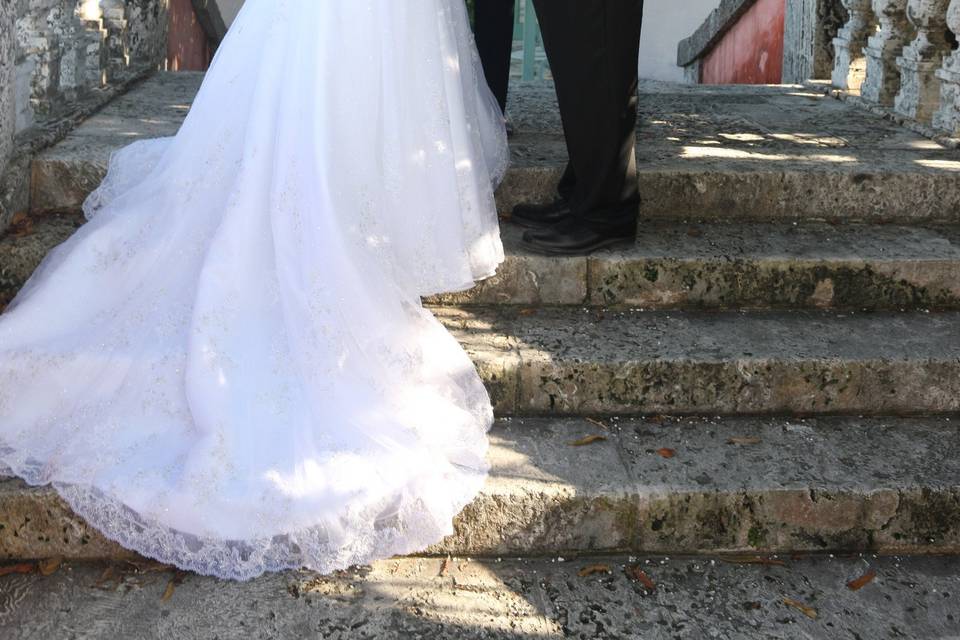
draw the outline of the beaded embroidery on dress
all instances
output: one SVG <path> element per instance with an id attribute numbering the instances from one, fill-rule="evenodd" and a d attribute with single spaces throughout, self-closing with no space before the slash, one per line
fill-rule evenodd
<path id="1" fill-rule="evenodd" d="M 51 484 L 88 523 L 132 550 L 201 573 L 236 579 L 302 566 L 325 572 L 427 547 L 452 531 L 452 520 L 484 483 L 491 403 L 477 373 L 461 347 L 420 303 L 420 295 L 463 289 L 492 274 L 503 258 L 492 192 L 509 158 L 501 115 L 482 78 L 462 0 L 248 0 L 218 53 L 178 136 L 135 143 L 114 155 L 104 184 L 84 204 L 89 222 L 47 258 L 0 320 L 0 470 L 35 484 Z"/>

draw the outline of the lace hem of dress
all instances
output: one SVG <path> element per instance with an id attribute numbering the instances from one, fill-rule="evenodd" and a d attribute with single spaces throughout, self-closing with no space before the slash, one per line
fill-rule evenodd
<path id="1" fill-rule="evenodd" d="M 156 521 L 144 517 L 114 498 L 91 486 L 53 482 L 52 486 L 78 516 L 109 539 L 144 556 L 201 574 L 230 580 L 246 581 L 268 572 L 305 569 L 327 574 L 380 559 L 422 551 L 454 533 L 453 523 L 455 516 L 475 498 L 486 480 L 488 468 L 468 468 L 456 466 L 460 478 L 444 481 L 449 493 L 441 504 L 428 505 L 408 487 L 389 500 L 343 514 L 337 523 L 338 537 L 346 541 L 343 545 L 333 541 L 326 527 L 318 526 L 266 539 L 252 540 L 226 540 L 192 535 L 171 529 Z M 33 486 L 46 486 L 38 467 L 29 465 L 16 469 L 9 466 L 0 454 L 0 476 L 16 476 Z"/>

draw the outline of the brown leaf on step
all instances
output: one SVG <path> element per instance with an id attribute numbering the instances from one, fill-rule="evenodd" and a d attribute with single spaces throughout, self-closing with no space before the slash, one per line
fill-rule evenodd
<path id="1" fill-rule="evenodd" d="M 589 417 L 584 419 L 589 423 L 601 428 L 605 430 L 609 430 L 609 427 L 604 423 L 598 420 Z"/>
<path id="2" fill-rule="evenodd" d="M 170 571 L 175 569 L 170 565 L 154 561 L 136 561 L 126 560 L 125 564 L 129 566 L 135 573 L 150 573 Z"/>
<path id="3" fill-rule="evenodd" d="M 628 578 L 634 581 L 640 582 L 648 591 L 652 592 L 656 590 L 656 586 L 653 581 L 639 565 L 635 564 L 631 565 L 627 565 L 624 570 Z"/>
<path id="4" fill-rule="evenodd" d="M 100 577 L 92 587 L 103 590 L 108 590 L 105 586 L 108 582 L 116 582 L 115 571 L 114 566 L 108 566 L 102 573 Z"/>
<path id="5" fill-rule="evenodd" d="M 14 214 L 10 222 L 9 229 L 9 233 L 16 237 L 22 237 L 31 233 L 33 228 L 33 220 L 27 213 L 22 211 Z"/>
<path id="6" fill-rule="evenodd" d="M 581 577 L 588 577 L 597 574 L 610 574 L 611 570 L 610 566 L 606 564 L 594 564 L 582 568 L 577 574 Z"/>
<path id="7" fill-rule="evenodd" d="M 607 437 L 603 435 L 590 435 L 575 441 L 567 443 L 571 446 L 578 447 L 587 446 L 599 442 L 607 440 Z"/>
<path id="8" fill-rule="evenodd" d="M 847 583 L 848 588 L 853 591 L 857 591 L 869 584 L 876 578 L 877 574 L 875 570 L 870 570 L 869 572 L 859 578 L 858 578 Z"/>
<path id="9" fill-rule="evenodd" d="M 177 586 L 181 585 L 186 577 L 187 573 L 178 569 L 168 583 L 161 599 L 162 603 L 168 601 L 173 595 Z"/>
<path id="10" fill-rule="evenodd" d="M 808 617 L 814 620 L 818 619 L 818 613 L 816 609 L 805 605 L 802 603 L 792 599 L 784 598 L 783 602 L 786 605 L 794 608 L 798 610 Z"/>
<path id="11" fill-rule="evenodd" d="M 728 556 L 720 558 L 722 562 L 729 564 L 755 565 L 770 566 L 786 566 L 786 562 L 779 559 L 767 558 L 759 556 Z"/>
<path id="12" fill-rule="evenodd" d="M 647 421 L 652 422 L 657 424 L 661 424 L 666 421 L 666 416 L 661 415 L 648 416 Z"/>
<path id="13" fill-rule="evenodd" d="M 40 574 L 45 577 L 53 574 L 58 571 L 63 562 L 63 557 L 57 556 L 38 562 L 37 567 Z"/>
<path id="14" fill-rule="evenodd" d="M 443 559 L 439 572 L 439 577 L 445 577 L 448 573 L 450 562 L 450 557 Z"/>
<path id="15" fill-rule="evenodd" d="M 519 311 L 519 315 L 522 317 L 527 317 L 535 315 L 539 312 L 536 308 L 526 308 Z"/>
<path id="16" fill-rule="evenodd" d="M 727 442 L 728 445 L 742 445 L 740 446 L 754 445 L 762 443 L 762 439 L 758 437 L 732 437 Z"/>
<path id="17" fill-rule="evenodd" d="M 33 563 L 20 563 L 17 564 L 0 567 L 0 577 L 13 574 L 28 574 L 33 573 L 36 569 L 36 565 Z"/>
<path id="18" fill-rule="evenodd" d="M 689 227 L 687 233 L 688 236 L 697 238 L 703 236 L 703 231 L 696 227 Z"/>
<path id="19" fill-rule="evenodd" d="M 657 451 L 657 454 L 664 458 L 669 459 L 676 457 L 676 450 L 669 448 L 662 448 Z"/>

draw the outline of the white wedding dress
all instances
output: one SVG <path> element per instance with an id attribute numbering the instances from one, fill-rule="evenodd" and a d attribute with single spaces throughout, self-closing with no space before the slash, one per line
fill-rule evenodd
<path id="1" fill-rule="evenodd" d="M 114 154 L 106 181 L 85 203 L 88 223 L 47 258 L 0 321 L 0 470 L 35 484 L 50 484 L 93 526 L 128 548 L 183 568 L 227 578 L 247 579 L 269 570 L 304 567 L 324 572 L 425 548 L 452 532 L 452 519 L 478 492 L 486 476 L 485 453 L 492 412 L 488 396 L 466 353 L 420 303 L 420 295 L 463 289 L 493 273 L 503 257 L 492 193 L 508 159 L 502 116 L 483 81 L 462 0 L 248 0 L 222 46 L 177 137 L 138 142 Z"/>

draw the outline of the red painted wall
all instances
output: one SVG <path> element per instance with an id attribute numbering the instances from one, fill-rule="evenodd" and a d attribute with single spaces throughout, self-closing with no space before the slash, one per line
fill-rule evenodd
<path id="1" fill-rule="evenodd" d="M 701 67 L 701 82 L 708 84 L 775 84 L 781 82 L 784 44 L 785 0 L 758 0 L 722 38 L 720 42 L 704 57 Z"/>
<path id="2" fill-rule="evenodd" d="M 201 71 L 206 70 L 211 59 L 211 50 L 208 43 L 208 39 L 197 19 L 191 0 L 170 0 L 169 15 L 169 30 L 167 63 L 168 69 L 175 71 Z"/>

